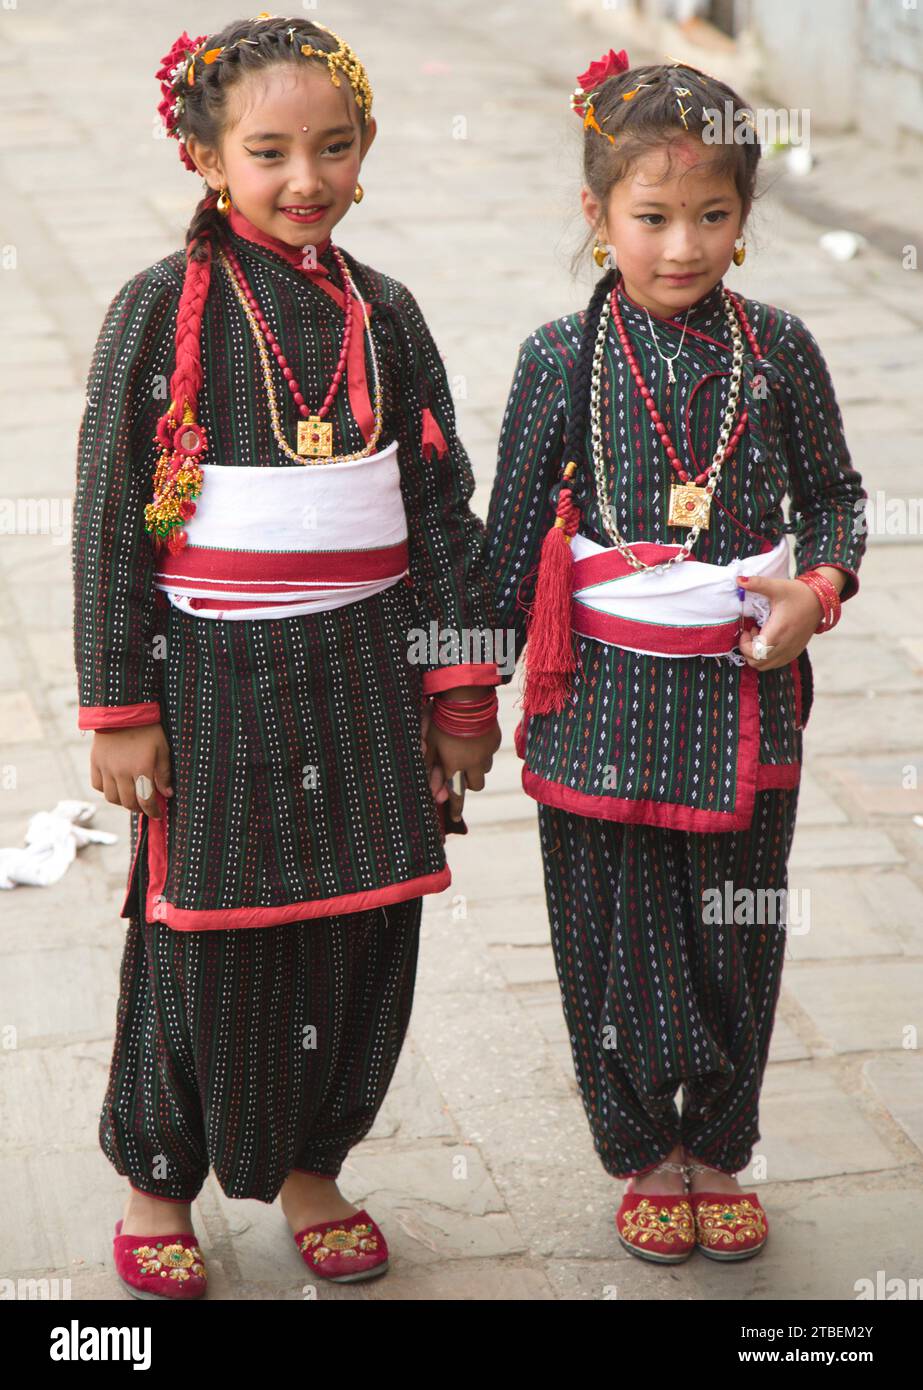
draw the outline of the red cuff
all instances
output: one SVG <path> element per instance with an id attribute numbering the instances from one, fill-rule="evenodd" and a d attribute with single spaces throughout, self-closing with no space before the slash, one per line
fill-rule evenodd
<path id="1" fill-rule="evenodd" d="M 160 707 L 158 701 L 133 704 L 97 707 L 80 706 L 78 713 L 78 729 L 106 730 L 148 725 L 160 722 Z"/>
<path id="2" fill-rule="evenodd" d="M 471 685 L 493 686 L 501 682 L 496 662 L 475 663 L 441 667 L 423 674 L 422 689 L 425 696 L 460 686 Z"/>

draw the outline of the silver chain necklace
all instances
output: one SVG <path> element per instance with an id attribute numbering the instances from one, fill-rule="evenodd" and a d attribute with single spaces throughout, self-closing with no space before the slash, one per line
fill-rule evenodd
<path id="1" fill-rule="evenodd" d="M 677 351 L 671 356 L 664 354 L 660 349 L 653 323 L 650 313 L 645 305 L 645 312 L 647 316 L 655 350 L 660 360 L 667 364 L 668 384 L 675 384 L 676 379 L 673 367 L 673 363 L 681 353 L 688 323 L 688 318 L 691 306 L 687 310 L 684 319 L 683 331 Z"/>

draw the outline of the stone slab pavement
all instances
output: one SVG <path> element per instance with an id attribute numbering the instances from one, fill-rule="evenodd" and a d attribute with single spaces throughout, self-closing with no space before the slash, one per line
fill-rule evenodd
<path id="1" fill-rule="evenodd" d="M 414 1018 L 395 1081 L 370 1138 L 352 1154 L 342 1180 L 348 1197 L 373 1209 L 393 1244 L 393 1272 L 373 1286 L 319 1290 L 323 1299 L 854 1299 L 860 1278 L 919 1278 L 923 1205 L 923 856 L 922 614 L 910 585 L 921 580 L 919 365 L 923 332 L 918 276 L 876 245 L 849 264 L 825 258 L 803 189 L 798 212 L 771 193 L 760 204 L 750 256 L 728 283 L 803 316 L 828 356 L 853 453 L 875 503 L 860 591 L 836 633 L 811 645 L 817 684 L 790 883 L 806 911 L 789 933 L 785 977 L 761 1107 L 762 1136 L 744 1181 L 758 1183 L 774 1232 L 761 1258 L 729 1270 L 697 1257 L 669 1273 L 630 1258 L 616 1243 L 611 1220 L 621 1188 L 606 1176 L 593 1150 L 574 1077 L 548 938 L 534 804 L 522 793 L 512 739 L 521 677 L 501 693 L 504 742 L 484 793 L 468 796 L 469 837 L 451 840 L 452 887 L 427 901 Z M 5 299 L 0 354 L 4 524 L 0 577 L 0 845 L 20 844 L 29 815 L 69 796 L 98 802 L 96 825 L 119 834 L 118 844 L 84 849 L 58 885 L 4 894 L 0 932 L 0 1188 L 7 1197 L 0 1241 L 2 1275 L 70 1279 L 73 1297 L 122 1298 L 109 1263 L 110 1235 L 125 1189 L 97 1146 L 96 1127 L 112 1042 L 123 929 L 127 817 L 88 786 L 89 736 L 76 731 L 68 538 L 75 446 L 90 355 L 107 304 L 126 278 L 178 246 L 199 188 L 156 132 L 154 68 L 190 15 L 171 0 L 157 7 L 46 2 L 1 11 L 0 62 L 6 99 L 1 230 Z M 451 375 L 462 436 L 476 466 L 476 510 L 485 515 L 501 416 L 520 340 L 535 326 L 587 301 L 591 276 L 571 277 L 567 259 L 580 234 L 578 128 L 566 106 L 575 73 L 618 38 L 602 10 L 591 19 L 552 5 L 437 3 L 318 5 L 316 15 L 355 45 L 370 71 L 380 132 L 362 173 L 367 196 L 339 231 L 345 246 L 409 284 L 427 315 Z M 212 1298 L 300 1300 L 307 1279 L 279 1207 L 227 1199 L 212 1175 L 194 1206 L 198 1232 L 210 1258 Z M 226 4 L 199 3 L 198 30 L 227 21 Z M 906 157 L 892 172 L 896 202 L 905 191 Z M 886 151 L 876 163 L 876 189 L 889 186 Z M 45 508 L 41 527 L 23 519 L 31 506 Z"/>

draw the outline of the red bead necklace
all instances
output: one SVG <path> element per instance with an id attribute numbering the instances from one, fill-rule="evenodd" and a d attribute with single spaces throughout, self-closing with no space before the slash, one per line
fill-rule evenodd
<path id="1" fill-rule="evenodd" d="M 698 486 L 706 480 L 713 465 L 708 466 L 692 480 L 682 465 L 667 428 L 657 410 L 652 395 L 645 382 L 626 331 L 618 300 L 617 290 L 614 286 L 611 292 L 611 309 L 620 343 L 634 379 L 639 388 L 658 435 L 665 449 L 671 466 L 684 484 Z M 731 291 L 727 291 L 755 357 L 760 357 L 760 348 L 741 306 L 735 295 Z M 748 412 L 745 406 L 729 440 L 722 459 L 722 465 L 730 459 L 747 424 Z"/>
<path id="2" fill-rule="evenodd" d="M 225 251 L 233 272 L 261 330 L 275 355 L 295 402 L 305 422 L 298 425 L 297 451 L 300 455 L 327 456 L 332 454 L 332 423 L 324 423 L 324 418 L 329 412 L 338 392 L 346 367 L 352 330 L 352 317 L 349 299 L 349 283 L 346 265 L 337 247 L 330 246 L 340 268 L 346 301 L 342 344 L 338 363 L 322 406 L 313 416 L 305 401 L 301 388 L 255 298 L 233 248 L 228 246 Z"/>

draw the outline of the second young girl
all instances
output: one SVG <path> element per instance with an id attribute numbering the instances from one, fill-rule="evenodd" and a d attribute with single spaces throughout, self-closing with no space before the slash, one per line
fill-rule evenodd
<path id="1" fill-rule="evenodd" d="M 629 67 L 626 54 L 610 52 L 579 78 L 571 106 L 583 122 L 583 209 L 604 272 L 586 310 L 541 325 L 522 343 L 503 426 L 487 528 L 500 623 L 517 629 L 517 656 L 526 643 L 525 713 L 516 734 L 524 789 L 536 799 L 552 940 L 576 1072 L 597 1151 L 609 1174 L 629 1181 L 615 1220 L 619 1239 L 631 1253 L 661 1262 L 685 1260 L 696 1248 L 716 1259 L 746 1259 L 762 1249 L 769 1227 L 758 1195 L 737 1183 L 759 1136 L 758 1107 L 782 973 L 788 860 L 795 820 L 804 728 L 812 702 L 807 643 L 836 624 L 842 602 L 854 594 L 865 537 L 854 522 L 865 493 L 850 459 L 829 374 L 816 340 L 796 315 L 730 291 L 724 273 L 742 262 L 760 152 L 750 111 L 729 87 L 683 64 Z M 789 529 L 793 529 L 796 578 L 789 578 Z"/>

